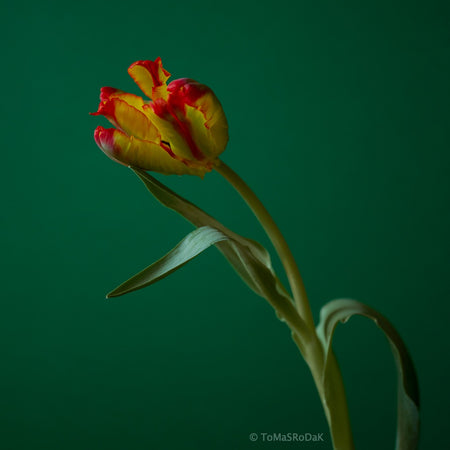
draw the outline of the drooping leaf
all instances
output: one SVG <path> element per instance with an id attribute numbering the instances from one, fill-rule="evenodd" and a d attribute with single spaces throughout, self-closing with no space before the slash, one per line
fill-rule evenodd
<path id="1" fill-rule="evenodd" d="M 149 285 L 161 279 L 181 267 L 211 245 L 216 245 L 247 284 L 259 295 L 266 299 L 274 308 L 280 320 L 285 321 L 294 333 L 299 336 L 301 341 L 306 342 L 310 336 L 310 331 L 298 313 L 289 295 L 282 285 L 273 270 L 268 252 L 259 244 L 236 234 L 193 204 L 179 196 L 145 172 L 138 169 L 133 169 L 149 190 L 162 204 L 179 213 L 199 228 L 191 233 L 176 246 L 171 252 L 124 283 L 110 293 L 109 297 L 121 295 Z"/>
<path id="2" fill-rule="evenodd" d="M 197 227 L 208 226 L 219 230 L 234 242 L 237 242 L 246 249 L 270 271 L 276 282 L 277 289 L 281 295 L 289 299 L 289 295 L 276 275 L 272 268 L 270 256 L 265 248 L 255 241 L 243 237 L 230 230 L 218 221 L 195 205 L 177 194 L 143 170 L 135 168 L 131 168 L 142 181 L 155 198 L 166 207 L 175 211 Z M 217 243 L 216 245 L 232 266 L 250 288 L 259 295 L 265 297 L 259 286 L 255 284 L 253 279 L 237 253 L 236 246 L 232 244 L 230 240 L 226 240 Z"/>
<path id="3" fill-rule="evenodd" d="M 325 365 L 323 377 L 324 386 L 328 396 L 333 396 L 329 359 L 331 352 L 331 343 L 336 326 L 340 322 L 346 323 L 354 314 L 364 316 L 372 320 L 384 333 L 388 340 L 394 356 L 398 373 L 398 397 L 397 420 L 397 431 L 396 450 L 414 450 L 418 448 L 419 432 L 419 390 L 416 372 L 412 360 L 404 343 L 397 331 L 387 319 L 375 310 L 364 304 L 353 300 L 345 299 L 339 299 L 328 303 L 321 310 L 321 319 L 317 331 L 325 352 Z"/>
<path id="4" fill-rule="evenodd" d="M 119 286 L 107 295 L 107 298 L 119 296 L 148 286 L 160 280 L 180 268 L 211 246 L 226 239 L 226 236 L 221 232 L 211 227 L 205 226 L 196 229 L 185 237 L 179 244 L 163 257 L 140 272 Z"/>
<path id="5" fill-rule="evenodd" d="M 236 254 L 247 271 L 253 282 L 258 288 L 265 299 L 271 304 L 280 320 L 287 323 L 293 334 L 297 337 L 296 341 L 303 355 L 305 347 L 309 343 L 311 336 L 311 332 L 299 314 L 290 298 L 280 289 L 279 281 L 274 275 L 272 270 L 264 264 L 246 247 L 239 242 L 231 240 L 229 241 L 234 248 Z"/>

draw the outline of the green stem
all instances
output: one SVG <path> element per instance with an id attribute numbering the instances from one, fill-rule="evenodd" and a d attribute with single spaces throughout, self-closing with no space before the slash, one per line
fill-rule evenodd
<path id="1" fill-rule="evenodd" d="M 256 195 L 244 181 L 231 168 L 220 160 L 214 167 L 238 192 L 256 216 L 270 239 L 285 269 L 292 292 L 296 308 L 299 315 L 308 328 L 307 339 L 295 330 L 294 322 L 289 324 L 293 332 L 294 339 L 310 369 L 321 399 L 330 429 L 333 442 L 334 450 L 353 450 L 354 448 L 344 387 L 341 373 L 336 359 L 332 351 L 329 355 L 327 385 L 324 384 L 324 356 L 323 349 L 317 336 L 310 306 L 302 278 L 292 253 L 283 235 L 265 207 Z M 289 313 L 284 316 L 292 317 L 293 313 Z"/>
<path id="2" fill-rule="evenodd" d="M 309 303 L 304 285 L 298 267 L 290 249 L 283 235 L 267 210 L 256 195 L 244 181 L 241 177 L 234 172 L 231 168 L 221 161 L 215 168 L 238 192 L 253 212 L 266 232 L 279 256 L 287 275 L 297 309 L 300 315 L 308 327 L 314 329 L 314 323 Z"/>

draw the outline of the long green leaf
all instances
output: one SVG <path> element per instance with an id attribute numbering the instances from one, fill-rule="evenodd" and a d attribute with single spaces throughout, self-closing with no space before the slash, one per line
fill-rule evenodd
<path id="1" fill-rule="evenodd" d="M 197 256 L 212 245 L 213 245 L 228 238 L 223 233 L 211 227 L 206 226 L 198 228 L 189 234 L 173 249 L 163 257 L 134 276 L 119 286 L 108 294 L 106 298 L 116 297 L 148 286 L 162 279 L 175 271 Z"/>
<path id="2" fill-rule="evenodd" d="M 258 243 L 250 239 L 245 238 L 231 231 L 218 221 L 195 205 L 177 194 L 143 170 L 135 168 L 131 168 L 158 201 L 168 208 L 177 212 L 197 227 L 205 226 L 209 226 L 218 230 L 223 233 L 234 242 L 238 242 L 245 248 L 271 272 L 271 276 L 276 280 L 277 291 L 287 299 L 291 298 L 276 275 L 272 268 L 270 256 L 265 248 Z M 226 240 L 217 243 L 216 245 L 243 280 L 250 288 L 260 296 L 264 297 L 264 294 L 249 273 L 237 251 L 236 246 L 232 244 L 230 240 Z"/>
<path id="3" fill-rule="evenodd" d="M 329 396 L 333 395 L 330 379 L 331 378 L 329 359 L 333 335 L 338 322 L 346 323 L 353 315 L 360 315 L 371 319 L 385 334 L 390 344 L 395 360 L 398 372 L 398 398 L 397 431 L 396 450 L 415 450 L 418 446 L 420 421 L 419 420 L 419 391 L 417 377 L 412 360 L 404 343 L 397 331 L 387 319 L 375 310 L 364 304 L 353 300 L 345 299 L 339 299 L 328 303 L 321 310 L 321 319 L 317 329 L 318 335 L 324 347 L 325 355 L 325 365 L 323 379 L 325 390 Z"/>
<path id="4" fill-rule="evenodd" d="M 268 252 L 259 244 L 236 234 L 193 204 L 172 191 L 142 170 L 132 168 L 144 183 L 150 192 L 165 206 L 179 213 L 199 228 L 191 233 L 176 246 L 171 252 L 124 283 L 110 293 L 108 297 L 118 296 L 147 286 L 161 279 L 181 267 L 211 245 L 216 245 L 247 284 L 259 295 L 265 298 L 274 308 L 280 320 L 286 322 L 293 332 L 300 337 L 301 342 L 307 342 L 310 337 L 310 332 L 296 310 L 291 298 L 282 285 L 273 270 Z"/>

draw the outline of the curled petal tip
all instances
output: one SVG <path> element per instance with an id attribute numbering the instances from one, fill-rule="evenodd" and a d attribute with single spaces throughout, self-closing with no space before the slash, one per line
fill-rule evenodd
<path id="1" fill-rule="evenodd" d="M 118 92 L 122 92 L 117 89 L 112 87 L 102 87 L 100 93 L 100 101 L 104 101 L 108 99 L 113 95 Z"/>
<path id="2" fill-rule="evenodd" d="M 152 99 L 167 97 L 167 90 L 166 83 L 170 76 L 170 73 L 163 68 L 161 58 L 158 57 L 155 61 L 145 60 L 135 62 L 129 67 L 128 72 L 133 79 L 144 93 L 148 97 Z"/>
<path id="3" fill-rule="evenodd" d="M 106 129 L 102 126 L 98 126 L 94 132 L 94 137 L 95 141 L 102 151 L 103 150 L 110 157 L 114 151 L 114 129 Z"/>

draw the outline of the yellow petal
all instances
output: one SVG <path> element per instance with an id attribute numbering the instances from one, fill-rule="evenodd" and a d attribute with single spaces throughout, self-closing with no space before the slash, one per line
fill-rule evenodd
<path id="1" fill-rule="evenodd" d="M 100 95 L 100 101 L 104 102 L 111 99 L 116 98 L 120 99 L 139 110 L 142 111 L 145 103 L 142 97 L 122 91 L 118 89 L 110 87 L 102 87 Z"/>
<path id="2" fill-rule="evenodd" d="M 226 117 L 222 107 L 219 101 L 211 89 L 193 80 L 184 78 L 172 81 L 168 86 L 169 96 L 168 103 L 176 105 L 183 105 L 184 121 L 188 124 L 191 135 L 203 154 L 208 158 L 215 158 L 225 150 L 228 140 L 228 125 Z"/>
<path id="3" fill-rule="evenodd" d="M 93 115 L 104 115 L 111 123 L 127 133 L 141 139 L 159 142 L 159 134 L 157 129 L 151 122 L 147 114 L 146 109 L 148 106 L 141 97 L 121 91 L 117 89 L 109 87 L 102 87 L 100 95 L 100 104 L 96 113 L 90 113 Z"/>
<path id="4" fill-rule="evenodd" d="M 159 57 L 154 61 L 138 61 L 134 63 L 129 67 L 128 72 L 133 79 L 148 98 L 155 100 L 159 98 L 167 99 L 168 96 L 166 83 L 171 74 L 162 67 L 161 59 Z"/>
<path id="5" fill-rule="evenodd" d="M 228 131 L 228 123 L 222 106 L 214 93 L 211 91 L 208 92 L 197 101 L 194 107 L 204 115 L 206 120 L 205 127 L 209 129 L 210 134 L 209 135 L 213 144 L 211 150 L 214 156 L 217 156 L 225 150 L 229 138 Z"/>
<path id="6" fill-rule="evenodd" d="M 186 105 L 185 108 L 185 116 L 186 120 L 189 125 L 190 132 L 195 142 L 205 156 L 210 159 L 213 159 L 217 157 L 224 151 L 228 141 L 228 127 L 224 126 L 222 121 L 217 121 L 211 126 L 208 124 L 212 123 L 206 120 L 204 114 L 198 109 L 194 107 Z"/>
<path id="7" fill-rule="evenodd" d="M 100 126 L 95 131 L 94 137 L 98 145 L 102 150 L 106 154 L 112 159 L 127 166 L 132 166 L 169 175 L 170 174 L 184 174 L 197 175 L 201 177 L 208 171 L 206 168 L 191 168 L 170 156 L 168 152 L 160 145 L 153 142 L 142 140 L 128 136 L 124 133 L 115 129 L 106 129 Z"/>
<path id="8" fill-rule="evenodd" d="M 150 105 L 148 109 L 148 114 L 151 120 L 160 132 L 162 141 L 169 142 L 172 150 L 177 157 L 189 163 L 195 165 L 197 161 L 203 160 L 204 156 L 193 140 L 187 123 L 179 119 L 174 111 L 169 111 L 167 103 L 163 100 L 159 100 Z"/>
<path id="9" fill-rule="evenodd" d="M 119 98 L 112 98 L 99 107 L 99 113 L 104 115 L 116 126 L 130 136 L 133 136 L 139 139 L 153 141 L 159 143 L 160 141 L 160 135 L 156 127 L 152 123 L 146 115 Z"/>

